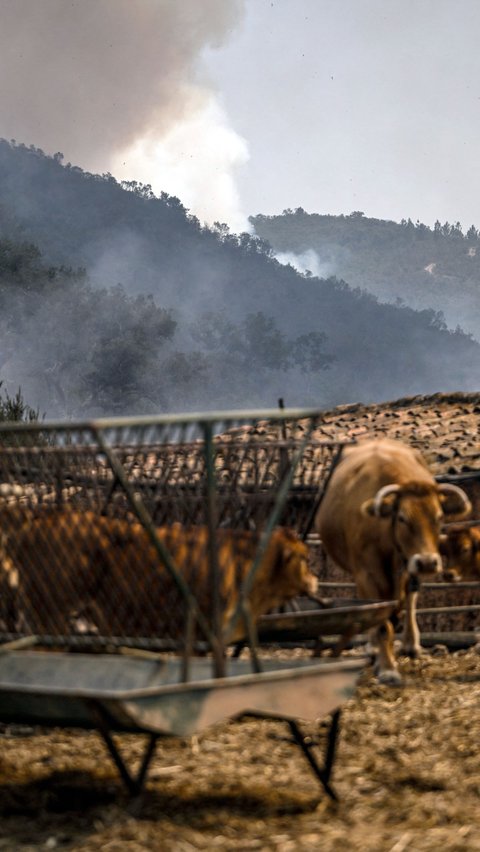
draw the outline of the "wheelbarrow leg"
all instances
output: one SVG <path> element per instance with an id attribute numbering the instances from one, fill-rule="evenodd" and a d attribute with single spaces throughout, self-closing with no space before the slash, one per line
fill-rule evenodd
<path id="1" fill-rule="evenodd" d="M 290 729 L 296 742 L 302 750 L 314 773 L 322 784 L 326 792 L 334 801 L 338 801 L 338 797 L 329 782 L 335 757 L 335 754 L 341 710 L 337 709 L 333 714 L 328 734 L 327 744 L 324 759 L 324 763 L 323 767 L 319 765 L 312 752 L 313 743 L 308 742 L 298 726 L 297 722 L 293 720 L 288 720 Z"/>
<path id="2" fill-rule="evenodd" d="M 158 737 L 154 733 L 149 736 L 148 746 L 145 751 L 141 765 L 135 780 L 135 782 L 140 792 L 143 787 L 149 765 L 154 754 Z"/>
<path id="3" fill-rule="evenodd" d="M 132 795 L 136 795 L 140 794 L 143 788 L 148 768 L 154 753 L 158 736 L 154 734 L 149 735 L 148 744 L 145 750 L 140 767 L 136 775 L 132 774 L 125 763 L 110 732 L 109 726 L 102 709 L 95 702 L 91 702 L 91 708 L 95 716 L 97 729 L 102 737 L 111 756 L 128 791 Z"/>
<path id="4" fill-rule="evenodd" d="M 139 795 L 143 788 L 147 771 L 155 749 L 157 739 L 156 735 L 151 735 L 143 757 L 140 769 L 136 776 L 132 775 L 120 754 L 114 741 L 111 736 L 109 730 L 99 730 L 99 731 L 106 745 L 124 783 L 128 791 L 132 795 Z"/>

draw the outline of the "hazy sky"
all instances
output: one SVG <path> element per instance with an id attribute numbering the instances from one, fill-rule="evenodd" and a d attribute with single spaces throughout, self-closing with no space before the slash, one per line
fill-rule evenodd
<path id="1" fill-rule="evenodd" d="M 134 178 L 177 196 L 202 219 L 228 221 L 235 231 L 244 227 L 249 214 L 269 214 L 300 206 L 309 212 L 346 213 L 361 209 L 369 217 L 418 219 L 430 225 L 436 220 L 480 225 L 480 2 L 474 0 L 139 0 L 0 0 L 0 136 L 36 145 L 51 154 L 61 149 L 66 159 L 93 171 L 110 171 L 120 178 Z"/>
<path id="2" fill-rule="evenodd" d="M 398 220 L 409 217 L 433 224 L 436 218 L 480 226 L 480 3 L 476 0 L 247 0 L 244 22 L 220 51 L 209 54 L 209 70 L 220 89 L 222 103 L 235 130 L 248 141 L 249 163 L 238 172 L 237 186 L 244 211 L 270 213 L 301 206 L 310 212 L 343 213 L 362 209 L 367 215 Z"/>

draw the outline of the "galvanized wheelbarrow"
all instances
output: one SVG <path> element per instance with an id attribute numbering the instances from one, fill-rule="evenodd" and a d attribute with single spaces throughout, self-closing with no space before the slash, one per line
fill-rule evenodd
<path id="1" fill-rule="evenodd" d="M 95 729 L 101 734 L 127 788 L 134 795 L 142 790 L 158 737 L 192 735 L 217 722 L 247 715 L 286 721 L 296 742 L 304 753 L 315 775 L 331 798 L 337 798 L 330 782 L 337 738 L 341 704 L 352 695 L 359 675 L 366 663 L 365 659 L 311 663 L 311 659 L 292 662 L 264 660 L 261 674 L 253 673 L 248 660 L 229 660 L 227 677 L 212 678 L 210 661 L 204 657 L 191 660 L 191 681 L 181 682 L 180 660 L 171 658 L 157 659 L 118 655 L 97 655 L 31 651 L 8 651 L 0 655 L 0 721 L 4 723 Z M 130 772 L 112 737 L 113 732 L 147 734 L 148 740 L 140 768 L 136 776 Z M 333 713 L 328 735 L 323 765 L 319 765 L 312 751 L 312 743 L 301 732 L 297 719 L 315 720 Z"/>

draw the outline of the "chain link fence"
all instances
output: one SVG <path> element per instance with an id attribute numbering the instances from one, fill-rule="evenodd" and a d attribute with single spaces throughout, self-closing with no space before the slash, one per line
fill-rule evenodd
<path id="1" fill-rule="evenodd" d="M 194 651 L 212 650 L 220 673 L 226 642 L 244 636 L 255 645 L 255 619 L 261 612 L 313 587 L 302 537 L 311 522 L 312 509 L 340 446 L 335 442 L 314 440 L 312 434 L 318 419 L 316 411 L 275 411 L 107 420 L 66 424 L 4 424 L 0 426 L 0 640 L 6 642 L 34 636 L 38 644 L 92 650 L 128 645 L 146 649 L 182 651 L 187 659 Z"/>

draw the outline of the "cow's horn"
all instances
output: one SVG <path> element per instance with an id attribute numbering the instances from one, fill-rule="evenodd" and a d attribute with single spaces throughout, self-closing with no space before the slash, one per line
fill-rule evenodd
<path id="1" fill-rule="evenodd" d="M 439 487 L 439 494 L 453 494 L 459 497 L 463 505 L 463 509 L 460 509 L 453 514 L 459 514 L 466 515 L 471 511 L 472 507 L 469 499 L 464 490 L 457 486 L 451 483 L 442 483 Z"/>
<path id="2" fill-rule="evenodd" d="M 381 508 L 382 504 L 386 497 L 393 493 L 399 492 L 400 486 L 397 484 L 389 484 L 379 489 L 374 498 L 373 513 L 376 517 L 381 517 Z"/>

